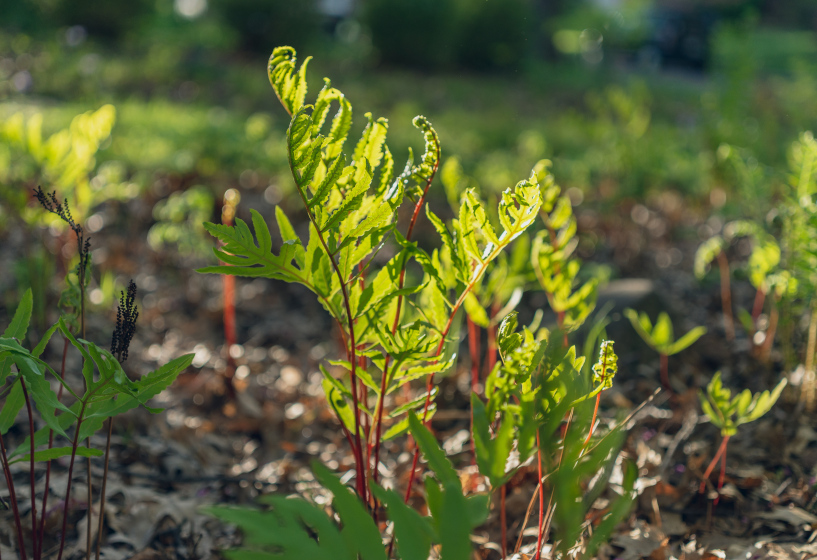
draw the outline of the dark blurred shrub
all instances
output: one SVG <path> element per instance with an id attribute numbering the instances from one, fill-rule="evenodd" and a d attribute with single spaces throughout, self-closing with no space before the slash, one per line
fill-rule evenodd
<path id="1" fill-rule="evenodd" d="M 138 20 L 152 13 L 154 3 L 150 0 L 129 0 L 125 2 L 101 2 L 97 0 L 12 0 L 0 2 L 0 25 L 5 28 L 13 28 L 33 34 L 38 34 L 58 28 L 74 26 L 83 26 L 89 33 L 106 38 L 118 38 L 135 25 Z"/>
<path id="2" fill-rule="evenodd" d="M 532 48 L 532 31 L 535 19 L 531 0 L 365 0 L 362 7 L 362 18 L 371 30 L 373 44 L 378 50 L 383 62 L 423 69 L 435 69 L 454 65 L 475 70 L 485 70 L 511 67 L 528 55 Z"/>
<path id="3" fill-rule="evenodd" d="M 457 61 L 464 67 L 480 70 L 496 68 L 505 68 L 513 66 L 530 53 L 533 45 L 533 27 L 535 14 L 530 0 L 484 0 L 461 2 L 456 22 L 457 52 Z"/>
<path id="4" fill-rule="evenodd" d="M 296 46 L 303 45 L 313 39 L 319 30 L 322 18 L 318 14 L 315 0 L 213 0 L 210 7 L 223 21 L 237 32 L 241 39 L 243 48 L 268 55 L 275 46 L 283 44 Z"/>
<path id="5" fill-rule="evenodd" d="M 362 5 L 363 18 L 371 31 L 373 44 L 378 50 L 383 61 L 387 63 L 422 68 L 438 68 L 450 64 L 455 58 L 455 38 L 457 7 L 454 0 L 366 0 Z"/>

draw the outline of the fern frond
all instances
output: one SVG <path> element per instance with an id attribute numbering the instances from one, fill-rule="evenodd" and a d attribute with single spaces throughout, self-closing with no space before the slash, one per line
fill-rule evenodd
<path id="1" fill-rule="evenodd" d="M 296 72 L 295 68 L 297 61 L 295 48 L 287 46 L 274 48 L 268 63 L 268 77 L 273 88 L 281 103 L 290 115 L 297 113 L 303 105 L 307 91 L 306 70 L 311 57 L 307 57 Z"/>

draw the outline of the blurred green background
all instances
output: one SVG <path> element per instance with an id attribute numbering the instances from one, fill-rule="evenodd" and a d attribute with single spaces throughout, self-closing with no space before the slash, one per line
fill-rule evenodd
<path id="1" fill-rule="evenodd" d="M 771 199 L 783 175 L 789 143 L 817 123 L 817 4 L 812 0 L 716 0 L 684 2 L 629 0 L 133 0 L 124 3 L 89 0 L 20 0 L 0 3 L 0 229 L 5 230 L 30 208 L 29 190 L 40 183 L 75 198 L 82 218 L 89 218 L 110 200 L 141 199 L 152 208 L 149 241 L 154 248 L 180 244 L 181 252 L 200 253 L 206 246 L 192 237 L 201 218 L 218 218 L 219 201 L 227 188 L 236 188 L 249 197 L 286 205 L 294 187 L 285 166 L 284 131 L 288 123 L 265 77 L 266 60 L 273 47 L 290 43 L 302 57 L 312 54 L 310 91 L 316 91 L 325 75 L 347 94 L 357 111 L 355 126 L 362 130 L 365 110 L 390 120 L 389 145 L 400 167 L 409 145 L 420 151 L 422 140 L 410 124 L 414 114 L 427 115 L 441 135 L 444 161 L 457 156 L 465 174 L 489 196 L 526 177 L 536 160 L 550 157 L 556 177 L 576 201 L 628 213 L 633 204 L 670 191 L 703 213 L 746 214 L 752 201 Z M 96 114 L 79 124 L 73 117 L 111 104 L 116 110 Z"/>

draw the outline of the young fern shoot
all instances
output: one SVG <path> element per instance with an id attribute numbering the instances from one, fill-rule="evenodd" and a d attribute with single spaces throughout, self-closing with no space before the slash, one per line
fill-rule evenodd
<path id="1" fill-rule="evenodd" d="M 596 395 L 594 409 L 587 437 L 584 443 L 585 446 L 589 443 L 594 431 L 602 391 L 612 387 L 613 379 L 617 373 L 618 369 L 618 358 L 613 348 L 614 341 L 610 340 L 605 340 L 600 344 L 599 361 L 593 365 L 593 381 L 597 384 L 597 388 L 593 391 Z"/>
<path id="2" fill-rule="evenodd" d="M 668 314 L 664 312 L 660 313 L 654 326 L 646 312 L 638 313 L 634 310 L 627 308 L 624 313 L 631 323 L 633 327 L 645 343 L 658 353 L 660 358 L 660 372 L 661 382 L 667 392 L 673 395 L 673 390 L 670 384 L 668 369 L 668 357 L 684 350 L 690 346 L 706 333 L 707 329 L 701 326 L 694 328 L 675 341 L 672 323 Z"/>
<path id="3" fill-rule="evenodd" d="M 717 372 L 707 387 L 706 393 L 700 392 L 700 400 L 703 411 L 708 415 L 710 421 L 721 430 L 722 442 L 717 452 L 705 472 L 699 488 L 699 493 L 704 493 L 709 478 L 716 464 L 721 460 L 721 469 L 717 489 L 719 494 L 724 482 L 726 463 L 726 452 L 729 438 L 737 433 L 738 426 L 758 419 L 768 412 L 778 399 L 787 382 L 785 378 L 781 380 L 771 393 L 766 391 L 752 395 L 750 390 L 746 389 L 733 398 L 731 390 L 723 387 L 720 372 Z M 719 496 L 715 500 L 716 505 L 718 501 Z"/>

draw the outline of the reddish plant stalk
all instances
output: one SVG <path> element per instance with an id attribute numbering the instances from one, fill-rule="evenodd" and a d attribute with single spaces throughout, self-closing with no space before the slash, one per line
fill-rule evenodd
<path id="1" fill-rule="evenodd" d="M 85 409 L 88 399 L 84 399 L 77 421 L 76 430 L 72 445 L 72 452 L 70 458 L 64 507 L 61 534 L 60 546 L 57 560 L 61 560 L 64 549 L 66 537 L 68 513 L 70 501 L 70 494 L 72 483 L 73 468 L 75 463 L 76 454 L 79 441 L 79 436 Z M 89 505 L 89 527 L 91 518 L 90 511 L 90 502 Z"/>
<path id="2" fill-rule="evenodd" d="M 671 387 L 668 372 L 668 355 L 664 354 L 659 354 L 660 358 L 660 374 L 661 382 L 667 392 L 671 395 L 674 393 Z"/>
<path id="3" fill-rule="evenodd" d="M 229 395 L 234 398 L 235 394 L 234 378 L 236 366 L 230 350 L 237 342 L 235 316 L 235 276 L 228 274 L 222 274 L 223 290 L 223 316 L 224 334 L 227 352 L 226 361 L 227 365 L 226 376 L 226 384 Z M 233 226 L 233 220 L 240 197 L 234 189 L 228 189 L 224 194 L 221 216 L 223 226 Z M 229 263 L 222 263 L 221 264 L 228 267 Z"/>
<path id="4" fill-rule="evenodd" d="M 752 319 L 756 322 L 763 308 L 765 302 L 766 292 L 763 288 L 757 288 L 756 294 L 753 306 L 752 315 Z"/>
<path id="5" fill-rule="evenodd" d="M 15 488 L 11 477 L 6 450 L 2 434 L 0 434 L 0 450 L 3 469 L 9 493 L 10 500 L 17 530 L 17 534 L 20 550 L 20 556 L 22 560 L 27 560 L 24 544 L 22 526 L 22 522 L 18 507 Z"/>
<path id="6" fill-rule="evenodd" d="M 590 440 L 594 431 L 597 415 L 599 407 L 601 393 L 596 395 L 596 400 L 593 414 L 591 422 L 589 431 L 586 439 L 583 444 L 583 447 L 586 447 Z"/>
<path id="7" fill-rule="evenodd" d="M 35 432 L 34 427 L 33 413 L 30 399 L 24 379 L 21 374 L 20 380 L 28 415 L 30 436 L 30 475 L 32 532 L 32 555 L 35 560 L 39 560 L 36 504 L 35 487 L 36 484 L 34 466 L 35 468 L 35 445 L 34 436 Z"/>
<path id="8" fill-rule="evenodd" d="M 113 417 L 109 417 L 108 422 L 108 429 L 105 454 L 103 481 L 101 492 L 101 499 L 99 517 L 97 543 L 95 558 L 96 560 L 100 559 L 101 546 L 102 540 L 102 535 L 104 523 L 104 517 L 106 497 L 106 489 L 108 476 L 112 431 L 112 425 Z"/>
<path id="9" fill-rule="evenodd" d="M 224 301 L 223 310 L 224 335 L 227 348 L 228 377 L 231 383 L 234 376 L 235 362 L 230 352 L 233 345 L 237 342 L 235 322 L 235 277 L 228 274 L 222 275 L 223 281 L 223 297 Z"/>
<path id="10" fill-rule="evenodd" d="M 720 276 L 722 305 L 724 317 L 724 323 L 727 339 L 732 342 L 735 338 L 734 321 L 732 311 L 730 274 L 728 259 L 722 249 L 717 256 L 718 263 L 720 271 Z"/>
<path id="11" fill-rule="evenodd" d="M 41 550 L 44 542 L 44 528 L 47 509 L 47 500 L 50 486 L 51 460 L 46 462 L 45 488 L 41 510 L 41 517 L 39 533 L 40 541 L 39 545 Z M 69 340 L 65 337 L 61 363 L 60 378 L 64 380 L 66 358 L 69 345 Z M 48 450 L 53 449 L 53 444 L 54 434 L 53 430 L 49 430 L 49 437 Z M 63 384 L 60 383 L 57 396 L 58 401 L 60 401 L 63 393 Z"/>
<path id="12" fill-rule="evenodd" d="M 441 147 L 435 136 L 436 161 L 421 196 L 415 205 L 409 224 L 406 235 L 406 240 L 410 241 L 422 207 L 434 178 L 438 170 L 441 153 Z M 381 389 L 381 404 L 378 410 L 375 448 L 374 480 L 377 481 L 376 474 L 379 459 L 381 443 L 381 429 L 385 395 L 386 386 L 385 381 L 386 374 L 390 363 L 391 356 L 386 354 L 383 372 L 384 378 Z M 397 299 L 397 303 L 395 317 L 392 328 L 392 334 L 395 333 L 398 327 L 402 304 L 403 296 L 399 295 Z M 398 283 L 398 290 L 403 289 L 405 278 L 405 270 L 406 260 L 403 261 Z M 410 487 L 406 499 L 407 502 L 410 494 Z M 394 540 L 393 538 L 391 545 L 393 547 Z M 414 463 L 416 463 L 416 454 Z"/>
<path id="13" fill-rule="evenodd" d="M 777 307 L 773 301 L 770 314 L 769 326 L 766 332 L 766 336 L 762 348 L 761 356 L 764 361 L 768 361 L 769 360 L 772 347 L 776 332 L 777 324 L 778 326 L 779 313 Z"/>
<path id="14" fill-rule="evenodd" d="M 713 459 L 707 468 L 703 476 L 703 479 L 700 484 L 699 489 L 699 493 L 704 493 L 706 486 L 706 484 L 719 459 L 726 454 L 726 449 L 730 436 L 723 436 L 721 444 Z M 720 490 L 721 486 L 717 489 Z M 724 464 L 724 470 L 725 468 L 725 462 Z"/>
<path id="15" fill-rule="evenodd" d="M 88 483 L 87 494 L 87 510 L 88 520 L 86 532 L 86 560 L 90 560 L 92 535 L 91 533 L 92 519 L 92 505 L 93 507 L 92 496 L 91 459 L 90 455 L 86 459 L 86 466 Z M 86 444 L 89 449 L 91 448 L 91 442 L 88 436 Z"/>
<path id="16" fill-rule="evenodd" d="M 727 454 L 728 449 L 724 445 L 724 450 L 721 459 L 721 466 L 717 488 L 718 492 L 718 498 L 717 496 L 714 502 L 714 505 L 717 505 L 720 496 L 720 492 L 724 484 L 725 479 L 725 475 Z"/>

